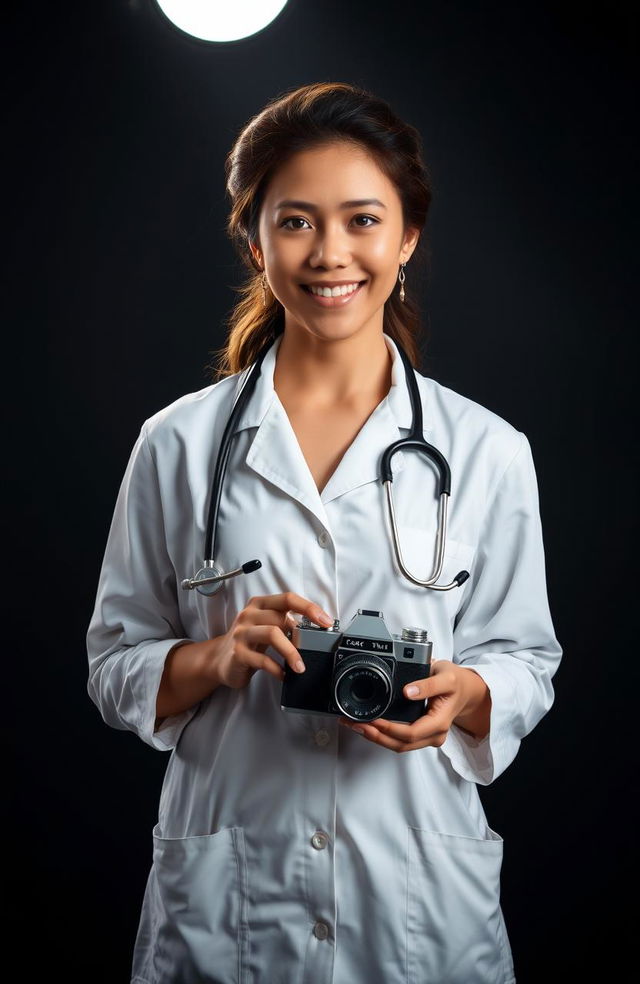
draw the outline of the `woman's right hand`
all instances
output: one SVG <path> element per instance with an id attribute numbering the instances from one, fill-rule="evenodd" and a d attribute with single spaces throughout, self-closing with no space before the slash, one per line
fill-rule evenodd
<path id="1" fill-rule="evenodd" d="M 314 603 L 293 592 L 285 592 L 280 594 L 251 597 L 247 604 L 236 616 L 227 633 L 218 638 L 216 671 L 220 683 L 234 689 L 239 689 L 247 686 L 257 669 L 263 669 L 280 680 L 284 680 L 285 672 L 278 662 L 266 655 L 265 650 L 270 646 L 279 652 L 295 672 L 304 672 L 295 666 L 300 660 L 299 652 L 287 637 L 286 632 L 296 624 L 289 612 L 294 612 L 304 615 L 317 624 L 327 627 L 333 625 L 333 619 Z"/>

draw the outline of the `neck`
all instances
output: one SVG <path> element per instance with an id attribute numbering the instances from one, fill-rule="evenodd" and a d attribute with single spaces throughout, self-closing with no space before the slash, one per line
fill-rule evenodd
<path id="1" fill-rule="evenodd" d="M 374 335 L 362 333 L 347 338 L 329 340 L 316 338 L 303 333 L 288 332 L 286 327 L 279 346 L 274 369 L 274 388 L 280 398 L 299 401 L 309 408 L 353 404 L 374 399 L 379 402 L 387 395 L 391 386 L 392 358 L 381 331 Z"/>

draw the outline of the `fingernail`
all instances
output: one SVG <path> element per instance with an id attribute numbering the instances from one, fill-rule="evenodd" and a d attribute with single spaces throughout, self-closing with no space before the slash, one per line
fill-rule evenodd
<path id="1" fill-rule="evenodd" d="M 361 728 L 357 726 L 352 726 L 352 730 L 357 733 L 361 735 L 364 734 L 364 730 Z"/>
<path id="2" fill-rule="evenodd" d="M 411 685 L 406 688 L 406 695 L 410 697 L 419 694 L 419 687 L 415 685 Z"/>
<path id="3" fill-rule="evenodd" d="M 320 621 L 321 621 L 328 625 L 332 625 L 334 621 L 332 617 L 325 612 L 321 611 L 320 616 Z"/>
<path id="4" fill-rule="evenodd" d="M 302 660 L 298 660 L 295 665 L 295 669 L 299 672 L 302 672 L 306 669 Z"/>

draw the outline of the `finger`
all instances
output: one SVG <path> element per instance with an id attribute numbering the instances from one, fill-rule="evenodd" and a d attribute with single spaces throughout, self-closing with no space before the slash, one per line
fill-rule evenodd
<path id="1" fill-rule="evenodd" d="M 382 718 L 375 719 L 366 723 L 358 722 L 357 727 L 373 729 L 391 740 L 406 744 L 411 744 L 418 742 L 437 743 L 432 741 L 445 734 L 449 726 L 449 720 L 444 712 L 425 714 L 410 725 Z M 348 719 L 340 718 L 340 722 L 352 728 L 355 723 Z"/>
<path id="2" fill-rule="evenodd" d="M 422 743 L 437 744 L 440 737 L 446 734 L 449 724 L 449 720 L 445 713 L 431 714 L 427 713 L 409 725 L 383 719 L 377 719 L 370 723 L 377 731 L 391 739 L 407 744 Z"/>
<path id="3" fill-rule="evenodd" d="M 415 741 L 416 737 L 413 725 L 409 725 L 398 722 L 392 722 L 385 719 L 376 719 L 367 725 L 394 740 L 405 743 Z"/>
<path id="4" fill-rule="evenodd" d="M 279 626 L 285 631 L 290 630 L 296 623 L 292 615 L 286 611 L 278 611 L 271 609 L 263 609 L 251 607 L 244 609 L 242 621 L 246 625 L 259 625 L 266 624 Z"/>
<path id="5" fill-rule="evenodd" d="M 244 647 L 242 657 L 243 663 L 247 666 L 254 672 L 260 669 L 264 670 L 281 682 L 284 680 L 285 673 L 280 664 L 265 653 Z"/>
<path id="6" fill-rule="evenodd" d="M 304 664 L 296 647 L 289 641 L 280 627 L 275 625 L 253 625 L 246 628 L 243 634 L 244 645 L 250 650 L 255 651 L 258 645 L 270 646 L 280 653 L 291 668 L 296 672 L 304 672 Z M 285 675 L 281 671 L 281 676 Z"/>
<path id="7" fill-rule="evenodd" d="M 413 740 L 409 740 L 406 736 L 402 738 L 396 737 L 398 731 L 394 730 L 397 724 L 380 719 L 375 722 L 365 723 L 360 722 L 357 726 L 361 729 L 363 737 L 372 742 L 387 748 L 397 753 L 401 753 L 431 746 L 439 746 L 443 744 L 446 734 L 439 728 L 435 734 L 422 737 L 414 735 Z M 401 725 L 402 729 L 408 727 Z"/>
<path id="8" fill-rule="evenodd" d="M 249 604 L 260 609 L 272 609 L 285 612 L 293 611 L 308 617 L 317 624 L 328 625 L 333 624 L 333 618 L 318 605 L 294 592 L 289 591 L 280 594 L 254 597 L 250 599 Z"/>
<path id="9" fill-rule="evenodd" d="M 409 699 L 417 701 L 425 699 L 432 696 L 449 693 L 456 689 L 457 684 L 455 672 L 445 666 L 434 671 L 434 674 L 428 677 L 413 681 L 403 687 L 403 695 Z"/>

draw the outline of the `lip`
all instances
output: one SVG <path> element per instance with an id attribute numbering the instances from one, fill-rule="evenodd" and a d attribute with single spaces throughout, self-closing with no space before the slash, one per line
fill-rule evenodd
<path id="1" fill-rule="evenodd" d="M 310 300 L 321 306 L 326 308 L 343 307 L 355 298 L 367 281 L 361 281 L 356 290 L 348 294 L 331 297 L 319 296 L 314 294 L 309 290 L 305 289 L 306 285 L 300 284 L 301 289 Z M 342 284 L 351 284 L 355 282 L 351 280 L 349 281 L 343 281 Z M 342 283 L 335 283 L 330 286 L 340 286 Z M 320 284 L 314 285 L 312 286 L 321 286 Z"/>
<path id="2" fill-rule="evenodd" d="M 347 280 L 337 281 L 328 281 L 306 282 L 303 286 L 327 287 L 331 288 L 339 286 L 349 285 L 355 283 L 361 283 L 367 278 L 362 278 L 358 280 L 352 278 Z"/>

